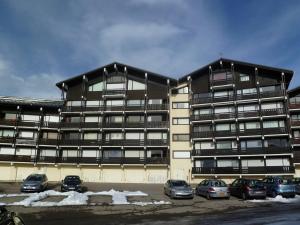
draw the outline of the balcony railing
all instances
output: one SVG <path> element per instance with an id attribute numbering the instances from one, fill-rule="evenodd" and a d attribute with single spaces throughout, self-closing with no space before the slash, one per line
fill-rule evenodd
<path id="1" fill-rule="evenodd" d="M 40 125 L 40 121 L 19 121 L 18 124 L 18 126 L 31 127 L 38 127 Z"/>
<path id="2" fill-rule="evenodd" d="M 102 124 L 98 122 L 85 122 L 81 124 L 81 127 L 84 128 L 101 128 L 102 126 Z"/>
<path id="3" fill-rule="evenodd" d="M 274 147 L 273 146 L 269 147 L 263 147 L 251 148 L 243 149 L 239 148 L 225 149 L 195 149 L 192 151 L 192 155 L 195 156 L 206 156 L 225 155 L 248 155 L 267 154 L 278 154 L 291 153 L 291 148 L 287 146 L 278 147 Z"/>
<path id="4" fill-rule="evenodd" d="M 236 97 L 237 100 L 245 100 L 252 99 L 256 99 L 258 98 L 258 94 L 256 93 L 251 93 L 247 94 L 238 94 Z"/>
<path id="5" fill-rule="evenodd" d="M 61 122 L 61 125 L 60 125 L 62 129 L 68 129 L 72 128 L 74 129 L 78 128 L 79 129 L 81 125 L 81 123 L 79 122 Z"/>
<path id="6" fill-rule="evenodd" d="M 262 133 L 262 129 L 247 129 L 243 130 L 239 130 L 239 135 L 243 136 L 252 135 L 261 135 Z"/>
<path id="7" fill-rule="evenodd" d="M 14 156 L 16 155 L 4 155 L 0 154 L 0 161 L 13 161 L 14 160 Z"/>
<path id="8" fill-rule="evenodd" d="M 12 137 L 0 137 L 0 143 L 5 143 L 12 144 L 14 142 L 14 138 Z"/>
<path id="9" fill-rule="evenodd" d="M 77 139 L 63 139 L 59 141 L 59 145 L 65 146 L 63 145 L 70 146 L 78 146 L 79 144 L 79 140 Z"/>
<path id="10" fill-rule="evenodd" d="M 58 145 L 58 140 L 56 139 L 40 139 L 39 141 L 39 145 Z"/>
<path id="11" fill-rule="evenodd" d="M 225 130 L 223 131 L 215 131 L 214 133 L 216 137 L 222 137 L 233 136 L 237 135 L 237 134 L 236 130 Z"/>
<path id="12" fill-rule="evenodd" d="M 284 127 L 279 127 L 277 128 L 263 128 L 263 134 L 267 135 L 270 134 L 286 134 L 287 132 L 286 128 Z"/>
<path id="13" fill-rule="evenodd" d="M 148 104 L 147 106 L 147 110 L 167 110 L 169 106 L 167 105 L 169 104 Z"/>
<path id="14" fill-rule="evenodd" d="M 198 115 L 191 115 L 191 121 L 206 120 L 211 120 L 213 119 L 213 115 L 211 114 L 202 114 Z"/>
<path id="15" fill-rule="evenodd" d="M 125 107 L 123 106 L 106 106 L 105 109 L 107 111 L 121 111 L 125 110 Z"/>
<path id="16" fill-rule="evenodd" d="M 263 116 L 267 116 L 278 115 L 286 114 L 286 113 L 285 109 L 281 108 L 277 108 L 279 109 L 266 109 L 261 111 Z"/>
<path id="17" fill-rule="evenodd" d="M 292 140 L 292 143 L 295 144 L 300 145 L 300 138 L 296 137 L 295 136 Z"/>
<path id="18" fill-rule="evenodd" d="M 192 170 L 192 174 L 275 174 L 294 173 L 295 171 L 294 167 L 290 166 L 267 166 L 265 167 L 193 167 Z"/>
<path id="19" fill-rule="evenodd" d="M 10 120 L 0 119 L 0 125 L 12 126 L 16 126 L 17 121 L 15 120 Z"/>
<path id="20" fill-rule="evenodd" d="M 127 139 L 123 140 L 123 145 L 126 146 L 144 146 L 145 142 L 144 144 L 144 139 Z"/>
<path id="21" fill-rule="evenodd" d="M 152 146 L 163 146 L 168 145 L 169 141 L 166 139 L 148 139 L 147 141 L 147 145 Z"/>
<path id="22" fill-rule="evenodd" d="M 57 157 L 49 156 L 41 156 L 38 158 L 38 162 L 52 163 L 56 163 L 57 161 Z"/>
<path id="23" fill-rule="evenodd" d="M 79 112 L 83 111 L 84 107 L 85 106 L 65 106 L 64 108 L 63 106 L 63 111 L 68 112 Z"/>
<path id="24" fill-rule="evenodd" d="M 289 104 L 289 108 L 292 109 L 300 109 L 300 102 L 296 101 L 291 102 Z"/>
<path id="25" fill-rule="evenodd" d="M 81 146 L 98 146 L 102 144 L 102 140 L 94 140 L 90 139 L 92 140 L 80 140 L 79 142 Z"/>
<path id="26" fill-rule="evenodd" d="M 216 80 L 212 80 L 212 86 L 219 86 L 224 85 L 233 84 L 233 79 L 231 78 L 226 78 L 228 79 Z"/>
<path id="27" fill-rule="evenodd" d="M 43 123 L 43 127 L 50 128 L 58 128 L 60 125 L 60 123 L 56 122 L 52 122 L 44 121 Z"/>
<path id="28" fill-rule="evenodd" d="M 141 111 L 145 110 L 145 105 L 126 105 L 125 108 L 126 111 Z"/>
<path id="29" fill-rule="evenodd" d="M 214 117 L 214 119 L 226 119 L 235 118 L 236 117 L 234 113 L 218 113 L 216 114 L 215 112 Z"/>
<path id="30" fill-rule="evenodd" d="M 111 96 L 116 95 L 122 95 L 126 93 L 126 89 L 116 89 L 112 90 L 105 90 L 104 94 L 102 95 L 113 95 Z"/>
<path id="31" fill-rule="evenodd" d="M 169 122 L 167 121 L 150 121 L 152 122 L 147 122 L 147 128 L 168 128 L 169 126 Z"/>
<path id="32" fill-rule="evenodd" d="M 126 122 L 125 124 L 125 128 L 144 128 L 145 127 L 145 123 L 143 122 Z"/>
<path id="33" fill-rule="evenodd" d="M 260 95 L 261 98 L 266 98 L 277 97 L 284 96 L 284 92 L 281 90 L 275 90 L 277 91 L 273 91 L 261 92 Z"/>
<path id="34" fill-rule="evenodd" d="M 107 122 L 103 124 L 103 128 L 122 128 L 123 127 L 123 123 L 122 122 L 118 123 L 120 122 Z"/>
<path id="35" fill-rule="evenodd" d="M 213 131 L 204 131 L 202 132 L 193 132 L 192 134 L 192 138 L 208 138 L 213 137 Z"/>
<path id="36" fill-rule="evenodd" d="M 238 112 L 238 117 L 241 118 L 256 117 L 258 117 L 260 115 L 259 112 L 260 111 L 246 111 L 244 112 Z"/>
<path id="37" fill-rule="evenodd" d="M 291 126 L 300 126 L 300 120 L 291 120 Z"/>
<path id="38" fill-rule="evenodd" d="M 14 157 L 14 161 L 21 162 L 36 162 L 36 156 L 32 155 L 15 155 Z"/>
<path id="39" fill-rule="evenodd" d="M 32 145 L 36 145 L 37 144 L 37 140 L 28 139 L 24 139 L 18 138 L 16 140 L 16 144 Z"/>

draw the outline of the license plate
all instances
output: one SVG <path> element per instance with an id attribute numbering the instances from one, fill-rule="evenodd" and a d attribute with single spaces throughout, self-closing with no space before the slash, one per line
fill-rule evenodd
<path id="1" fill-rule="evenodd" d="M 219 196 L 221 196 L 221 197 L 225 196 L 225 193 L 223 192 L 219 192 Z"/>

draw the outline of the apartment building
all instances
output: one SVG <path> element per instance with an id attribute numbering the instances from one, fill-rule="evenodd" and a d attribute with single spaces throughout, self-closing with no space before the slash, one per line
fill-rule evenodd
<path id="1" fill-rule="evenodd" d="M 297 127 L 292 126 L 297 110 L 291 110 L 293 100 L 297 95 L 297 90 L 286 92 L 293 75 L 292 71 L 226 59 L 220 59 L 178 79 L 175 79 L 119 63 L 113 63 L 57 83 L 57 87 L 61 90 L 61 100 L 57 101 L 6 97 L 0 97 L 0 169 L 7 172 L 0 176 L 0 180 L 20 180 L 33 171 L 41 171 L 47 173 L 50 180 L 60 180 L 67 174 L 78 174 L 86 181 L 106 182 L 163 183 L 169 178 L 184 179 L 194 183 L 208 177 L 221 177 L 229 180 L 241 176 L 262 177 L 268 175 L 294 176 L 297 172 Z"/>

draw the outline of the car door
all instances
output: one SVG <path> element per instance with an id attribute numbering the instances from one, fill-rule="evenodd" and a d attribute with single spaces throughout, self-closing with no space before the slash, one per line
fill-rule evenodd
<path id="1" fill-rule="evenodd" d="M 240 181 L 241 180 L 237 179 L 234 181 L 233 182 L 230 186 L 230 194 L 234 196 L 238 196 L 238 190 Z"/>
<path id="2" fill-rule="evenodd" d="M 198 190 L 197 190 L 199 195 L 203 195 L 203 190 L 206 180 L 202 181 L 198 186 Z"/>

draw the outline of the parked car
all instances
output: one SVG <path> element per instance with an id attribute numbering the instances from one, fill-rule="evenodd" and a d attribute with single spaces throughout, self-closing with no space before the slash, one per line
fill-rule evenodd
<path id="1" fill-rule="evenodd" d="M 266 189 L 261 181 L 254 179 L 250 179 L 240 178 L 235 180 L 234 180 L 232 184 L 229 186 L 230 194 L 237 197 L 244 199 L 242 200 L 250 199 L 254 199 L 258 198 L 265 199 L 266 197 Z"/>
<path id="2" fill-rule="evenodd" d="M 295 185 L 295 190 L 296 194 L 300 195 L 300 178 L 295 178 L 294 177 L 293 182 Z"/>
<path id="3" fill-rule="evenodd" d="M 22 218 L 18 216 L 13 212 L 8 211 L 5 207 L 1 206 L 0 207 L 0 225 L 25 225 L 25 224 L 22 219 Z"/>
<path id="4" fill-rule="evenodd" d="M 164 193 L 172 198 L 188 198 L 193 199 L 194 195 L 193 189 L 192 189 L 190 185 L 188 185 L 186 181 L 182 180 L 169 180 L 165 183 L 164 188 Z"/>
<path id="5" fill-rule="evenodd" d="M 83 186 L 82 181 L 79 176 L 71 175 L 64 177 L 64 180 L 62 180 L 61 189 L 62 192 L 68 191 L 72 191 L 83 192 L 87 189 Z"/>
<path id="6" fill-rule="evenodd" d="M 215 198 L 225 198 L 229 199 L 230 197 L 230 193 L 227 185 L 223 180 L 213 179 L 211 180 L 204 180 L 196 186 L 196 194 L 199 195 L 204 196 L 208 199 Z"/>
<path id="7" fill-rule="evenodd" d="M 272 197 L 274 198 L 278 195 L 280 195 L 284 197 L 289 197 L 294 198 L 295 196 L 295 185 L 291 179 L 285 179 L 281 177 L 265 177 L 267 178 L 263 179 L 263 182 L 266 188 L 267 194 L 267 195 Z"/>
<path id="8" fill-rule="evenodd" d="M 46 175 L 44 174 L 34 174 L 30 175 L 24 180 L 22 185 L 21 186 L 21 192 L 40 192 L 46 190 L 48 186 L 48 179 Z"/>

